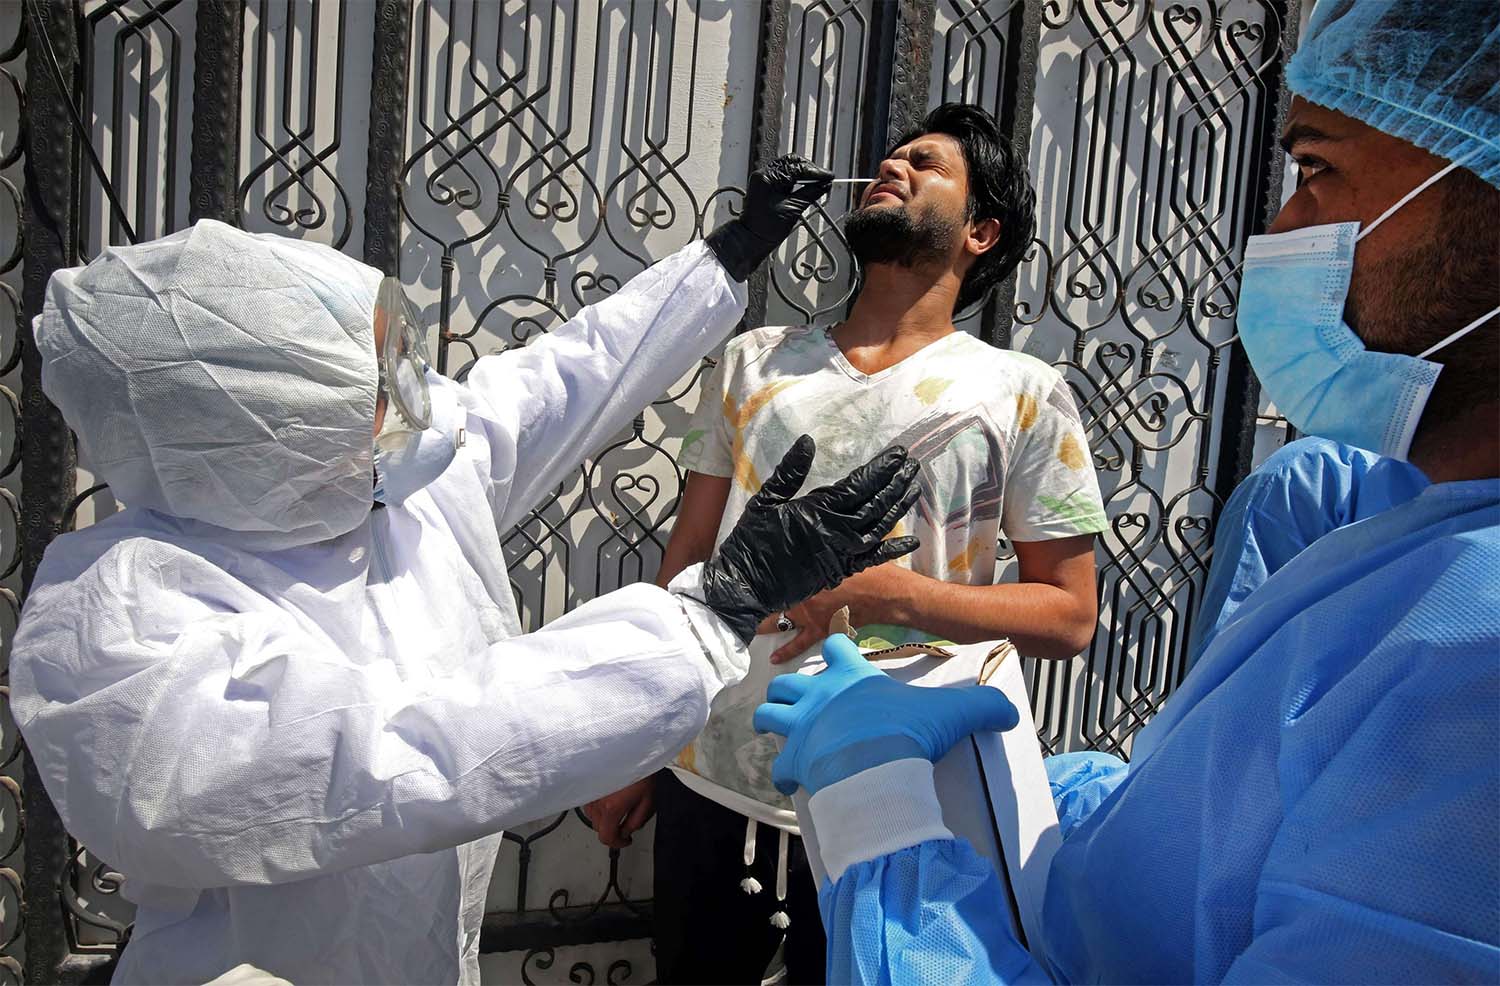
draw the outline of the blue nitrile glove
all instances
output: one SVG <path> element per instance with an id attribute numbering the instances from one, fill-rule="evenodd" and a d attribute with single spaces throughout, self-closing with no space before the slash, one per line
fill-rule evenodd
<path id="1" fill-rule="evenodd" d="M 774 762 L 772 777 L 775 788 L 789 797 L 800 785 L 810 794 L 869 768 L 902 759 L 919 758 L 936 763 L 962 738 L 979 731 L 1006 731 L 1020 720 L 1016 709 L 1001 690 L 987 686 L 922 687 L 896 681 L 864 658 L 856 644 L 843 634 L 828 637 L 822 648 L 827 668 L 818 675 L 784 674 L 773 679 L 767 691 L 767 702 L 756 709 L 752 723 L 758 732 L 775 732 L 788 738 L 784 749 Z"/>

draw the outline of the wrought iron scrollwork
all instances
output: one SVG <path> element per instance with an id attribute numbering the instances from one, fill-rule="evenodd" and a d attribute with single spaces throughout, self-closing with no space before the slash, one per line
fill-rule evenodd
<path id="1" fill-rule="evenodd" d="M 70 951 L 76 954 L 113 954 L 128 940 L 131 922 L 109 913 L 111 909 L 104 901 L 117 897 L 124 882 L 124 877 L 103 861 L 91 856 L 85 847 L 70 838 L 68 862 L 59 885 L 62 905 L 67 919 L 66 926 Z"/>
<path id="2" fill-rule="evenodd" d="M 621 849 L 609 849 L 609 873 L 605 886 L 596 900 L 581 914 L 564 912 L 570 907 L 570 892 L 565 888 L 554 891 L 548 902 L 548 910 L 559 923 L 566 924 L 593 917 L 613 897 L 626 911 L 639 917 L 648 917 L 650 912 L 628 898 L 627 892 L 620 885 L 619 869 Z M 574 809 L 574 816 L 592 831 L 593 825 L 581 809 Z M 579 908 L 573 907 L 575 913 Z"/>
<path id="3" fill-rule="evenodd" d="M 544 972 L 550 970 L 556 962 L 556 951 L 552 948 L 542 948 L 529 951 L 521 963 L 521 977 L 526 986 L 536 986 L 535 980 L 531 978 L 533 968 Z M 614 960 L 607 968 L 604 981 L 607 986 L 623 986 L 633 974 L 632 964 L 626 959 Z M 592 963 L 578 960 L 569 967 L 568 982 L 585 986 L 593 986 L 597 981 L 597 974 Z"/>
<path id="4" fill-rule="evenodd" d="M 80 115 L 90 129 L 90 144 L 110 148 L 105 174 L 80 182 L 79 241 L 84 260 L 108 245 L 152 239 L 180 228 L 186 190 L 178 186 L 179 152 L 191 103 L 184 97 L 183 33 L 192 22 L 192 9 L 176 0 L 119 0 L 86 8 L 79 30 L 80 59 L 86 82 L 80 89 Z M 130 217 L 127 225 L 119 211 L 105 207 L 111 192 L 119 197 Z"/>
<path id="5" fill-rule="evenodd" d="M 342 147 L 348 4 L 262 0 L 249 8 L 251 39 L 246 48 L 252 85 L 252 105 L 249 127 L 252 164 L 238 187 L 238 215 L 255 220 L 250 225 L 302 237 L 313 232 L 340 249 L 348 242 L 355 222 L 348 195 L 336 170 L 336 157 Z"/>
<path id="6" fill-rule="evenodd" d="M 860 146 L 865 123 L 867 82 L 871 29 L 871 3 L 866 0 L 820 0 L 791 6 L 782 57 L 785 83 L 777 119 L 782 120 L 778 153 L 798 153 L 844 177 L 862 177 L 869 163 Z M 769 266 L 769 294 L 763 319 L 768 324 L 797 324 L 837 319 L 852 299 L 858 282 L 857 266 L 838 224 L 853 202 L 857 186 L 837 186 L 829 198 L 808 212 Z"/>
<path id="7" fill-rule="evenodd" d="M 1170 693 L 1183 673 L 1191 626 L 1207 568 L 1219 499 L 1213 409 L 1226 400 L 1224 364 L 1232 333 L 1238 250 L 1256 216 L 1269 132 L 1264 125 L 1269 73 L 1283 59 L 1285 5 L 1261 0 L 1162 2 L 1155 0 L 1050 0 L 1041 5 L 1035 116 L 1031 162 L 1039 199 L 1038 238 L 1022 264 L 1011 315 L 1015 346 L 1054 363 L 1067 376 L 1086 422 L 1111 526 L 1100 538 L 1100 625 L 1091 649 L 1072 668 L 1029 663 L 1028 672 L 1041 738 L 1048 749 L 1091 747 L 1128 755 L 1130 737 Z M 1035 0 L 940 0 L 932 99 L 974 99 L 1004 114 L 1014 29 Z"/>

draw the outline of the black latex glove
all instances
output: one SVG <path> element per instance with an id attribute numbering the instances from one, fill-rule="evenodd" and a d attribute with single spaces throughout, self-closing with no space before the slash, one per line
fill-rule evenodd
<path id="1" fill-rule="evenodd" d="M 886 450 L 839 481 L 794 498 L 811 470 L 815 447 L 813 439 L 805 434 L 791 447 L 759 492 L 751 498 L 738 522 L 704 570 L 705 602 L 748 644 L 764 617 L 830 588 L 860 570 L 908 554 L 920 545 L 917 537 L 884 538 L 912 506 L 919 494 L 918 465 L 900 446 Z"/>
<path id="2" fill-rule="evenodd" d="M 789 155 L 777 159 L 751 174 L 741 215 L 725 223 L 708 235 L 705 241 L 729 274 L 742 283 L 790 234 L 804 211 L 827 194 L 831 187 L 832 173 L 796 155 Z"/>

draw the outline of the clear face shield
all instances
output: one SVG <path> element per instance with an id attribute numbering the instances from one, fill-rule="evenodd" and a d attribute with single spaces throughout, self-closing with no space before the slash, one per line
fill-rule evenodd
<path id="1" fill-rule="evenodd" d="M 377 338 L 383 333 L 383 342 L 377 355 L 380 393 L 385 396 L 386 408 L 382 425 L 375 439 L 376 449 L 389 452 L 400 450 L 417 434 L 431 425 L 431 406 L 429 389 L 426 379 L 427 354 L 423 329 L 415 308 L 406 296 L 398 278 L 385 276 L 380 283 L 374 313 Z"/>

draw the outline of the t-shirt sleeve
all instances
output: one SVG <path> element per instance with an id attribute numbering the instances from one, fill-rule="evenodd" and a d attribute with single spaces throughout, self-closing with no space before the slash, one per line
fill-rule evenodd
<path id="1" fill-rule="evenodd" d="M 1051 387 L 1017 395 L 1016 439 L 1005 479 L 1002 525 L 1005 535 L 1013 541 L 1041 541 L 1103 531 L 1107 525 L 1091 455 L 1077 407 L 1067 383 L 1059 375 Z"/>
<path id="2" fill-rule="evenodd" d="M 726 382 L 731 373 L 733 347 L 731 343 L 706 379 L 699 404 L 693 415 L 683 440 L 678 462 L 683 469 L 707 475 L 725 477 L 733 475 L 733 440 L 724 410 Z"/>

